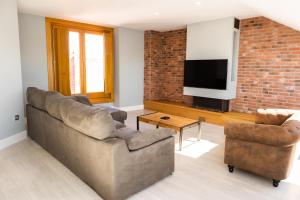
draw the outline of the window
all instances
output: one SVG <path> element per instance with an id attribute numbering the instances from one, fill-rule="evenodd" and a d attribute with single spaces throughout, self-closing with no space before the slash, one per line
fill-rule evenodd
<path id="1" fill-rule="evenodd" d="M 105 72 L 104 63 L 104 39 L 103 35 L 100 35 L 85 33 L 85 50 L 86 54 L 85 58 L 86 68 L 86 89 L 88 93 L 103 92 L 104 92 L 104 76 Z"/>
<path id="2" fill-rule="evenodd" d="M 49 89 L 61 92 L 65 95 L 87 95 L 92 103 L 105 102 L 113 102 L 113 66 L 112 29 L 104 27 L 97 26 L 61 20 L 46 18 L 46 23 L 48 58 L 48 67 Z"/>

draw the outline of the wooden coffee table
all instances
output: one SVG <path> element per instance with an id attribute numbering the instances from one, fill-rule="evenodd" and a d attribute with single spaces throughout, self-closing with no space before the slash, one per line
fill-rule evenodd
<path id="1" fill-rule="evenodd" d="M 155 112 L 153 113 L 137 116 L 137 130 L 139 130 L 139 122 L 143 122 L 151 124 L 156 125 L 156 128 L 162 127 L 174 129 L 175 131 L 180 133 L 179 138 L 179 149 L 181 152 L 182 146 L 182 137 L 183 131 L 185 128 L 189 128 L 195 125 L 199 126 L 198 127 L 198 135 L 197 139 L 200 140 L 201 136 L 201 123 L 205 121 L 205 118 L 199 117 L 199 119 L 197 120 L 182 117 L 163 113 L 159 112 Z"/>

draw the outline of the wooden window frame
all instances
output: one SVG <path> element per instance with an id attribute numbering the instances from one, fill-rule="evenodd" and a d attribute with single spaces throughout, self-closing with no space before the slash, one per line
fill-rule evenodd
<path id="1" fill-rule="evenodd" d="M 56 76 L 56 68 L 53 61 L 54 60 L 53 53 L 54 55 L 53 46 L 53 38 L 52 31 L 54 26 L 65 27 L 71 31 L 75 31 L 81 33 L 79 34 L 90 32 L 90 33 L 105 34 L 105 71 L 104 92 L 100 93 L 93 93 L 87 94 L 91 103 L 105 103 L 114 101 L 114 66 L 113 59 L 114 61 L 113 40 L 113 28 L 106 27 L 76 22 L 46 17 L 46 37 L 48 69 L 48 87 L 51 92 L 57 89 L 56 85 L 57 81 Z M 81 73 L 83 69 L 84 71 L 82 62 L 85 62 L 85 58 L 81 55 L 80 59 Z M 80 37 L 81 48 L 84 48 L 82 44 L 84 43 L 84 37 Z M 83 86 L 84 88 L 83 80 L 81 80 L 81 90 Z M 82 52 L 82 49 L 79 50 Z M 85 76 L 82 77 L 85 79 Z"/>

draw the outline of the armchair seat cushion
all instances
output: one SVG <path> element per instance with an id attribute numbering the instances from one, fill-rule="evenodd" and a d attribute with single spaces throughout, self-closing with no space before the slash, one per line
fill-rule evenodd
<path id="1" fill-rule="evenodd" d="M 162 128 L 154 130 L 150 130 L 143 132 L 134 131 L 134 130 L 127 128 L 120 128 L 122 129 L 118 129 L 116 135 L 121 138 L 125 140 L 127 144 L 129 150 L 133 151 L 136 150 L 149 146 L 155 143 L 170 137 L 172 137 L 173 131 L 174 130 Z"/>

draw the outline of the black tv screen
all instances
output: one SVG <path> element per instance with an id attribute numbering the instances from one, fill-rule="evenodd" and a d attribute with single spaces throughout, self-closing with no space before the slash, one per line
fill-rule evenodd
<path id="1" fill-rule="evenodd" d="M 185 61 L 184 72 L 184 86 L 187 87 L 204 88 L 211 89 L 215 89 L 226 90 L 227 74 L 227 66 L 228 60 L 226 59 L 220 59 L 216 60 L 187 60 Z"/>

